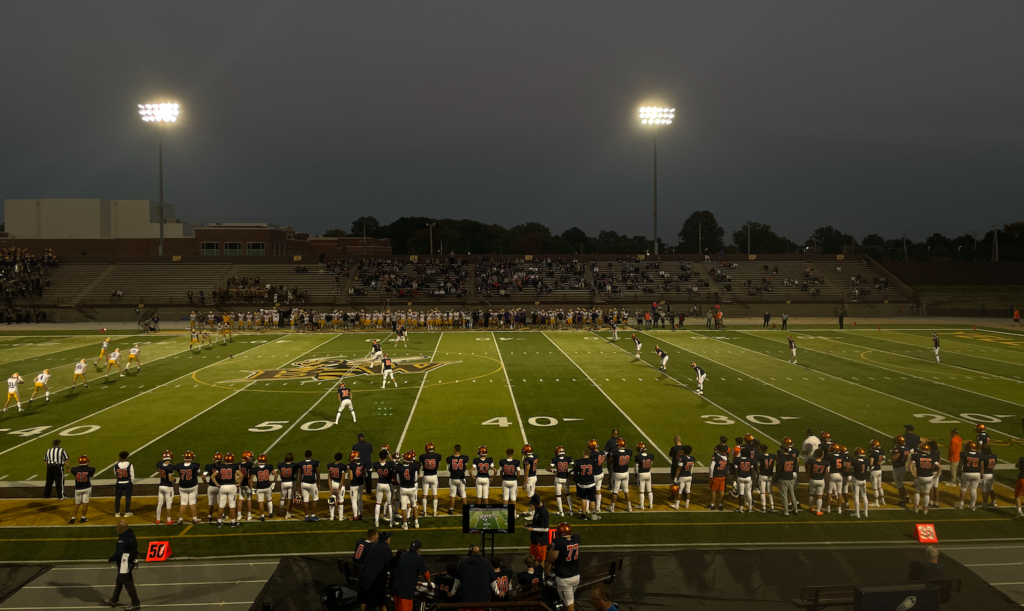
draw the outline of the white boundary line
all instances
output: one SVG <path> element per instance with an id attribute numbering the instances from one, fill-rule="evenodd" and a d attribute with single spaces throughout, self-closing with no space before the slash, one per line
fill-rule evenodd
<path id="1" fill-rule="evenodd" d="M 146 608 L 161 607 L 216 607 L 232 605 L 252 605 L 252 602 L 220 601 L 222 602 L 184 603 L 175 603 L 159 604 L 147 603 Z M 4 607 L 5 611 L 51 611 L 63 609 L 73 610 L 86 609 L 91 609 L 95 610 L 97 606 L 94 604 L 90 606 L 56 606 L 34 607 Z M 146 584 L 136 584 L 136 586 L 144 585 Z"/>
<path id="2" fill-rule="evenodd" d="M 589 375 L 586 371 L 582 368 L 559 346 L 545 333 L 542 333 L 556 349 L 578 369 L 599 391 L 627 420 L 667 461 L 671 462 L 671 460 L 665 452 L 654 442 L 652 438 L 643 431 L 632 419 Z"/>
<path id="3" fill-rule="evenodd" d="M 123 400 L 101 409 L 88 415 L 82 417 L 72 422 L 62 426 L 49 428 L 65 429 L 85 420 L 89 419 L 117 406 L 149 393 L 208 368 L 219 364 L 224 361 L 219 360 L 182 375 Z M 33 438 L 5 450 L 0 451 L 0 455 L 5 454 L 35 441 L 43 437 L 45 433 L 41 433 Z M 258 344 L 251 347 L 237 354 L 241 354 L 268 344 Z"/>
<path id="4" fill-rule="evenodd" d="M 804 397 L 797 395 L 781 387 L 739 370 L 704 355 L 702 357 L 715 363 L 758 381 L 768 386 L 786 394 L 798 400 L 840 417 L 869 430 L 875 431 L 887 439 L 889 434 L 880 430 L 848 417 L 838 412 L 834 411 Z M 683 347 L 678 345 L 667 339 L 661 339 L 666 343 L 688 352 L 692 352 Z M 731 346 L 741 347 L 734 344 L 728 344 Z M 750 351 L 756 354 L 760 354 L 755 351 Z"/>
<path id="5" fill-rule="evenodd" d="M 212 405 L 201 411 L 134 450 L 131 454 L 136 454 L 192 421 L 208 412 L 214 408 L 242 392 L 256 382 L 255 379 Z M 337 338 L 334 336 L 295 357 L 291 357 L 281 366 L 283 367 L 293 360 L 300 359 L 307 354 L 316 350 L 325 344 Z M 112 468 L 117 463 L 116 462 L 101 470 L 107 471 Z M 268 344 L 260 344 L 260 346 L 265 346 Z"/>
<path id="6" fill-rule="evenodd" d="M 400 450 L 406 436 L 418 403 L 420 397 L 425 385 L 429 371 L 425 372 L 412 406 L 398 443 L 396 446 L 396 451 Z M 431 363 L 436 357 L 440 344 L 445 332 L 441 331 L 431 357 Z M 372 463 L 372 455 L 371 460 Z"/>
<path id="7" fill-rule="evenodd" d="M 697 395 L 702 399 L 733 418 L 737 423 L 743 422 L 750 426 L 751 429 L 756 431 L 766 438 L 778 444 L 780 442 L 759 428 L 753 423 L 737 416 L 728 410 L 703 395 Z M 688 386 L 673 376 L 659 371 L 664 376 L 675 381 L 683 387 L 689 389 Z M 641 358 L 640 362 L 653 369 L 657 368 Z M 617 345 L 613 341 L 609 343 L 629 354 L 627 350 Z M 592 331 L 590 332 L 602 339 L 607 339 Z M 680 348 L 688 353 L 690 351 Z M 653 337 L 647 333 L 642 333 Z"/>
<path id="8" fill-rule="evenodd" d="M 272 449 L 289 433 L 312 411 L 328 396 L 335 391 L 335 387 L 332 385 L 320 398 L 297 419 L 262 453 L 265 454 L 269 454 Z M 382 342 L 387 340 L 388 335 Z M 371 355 L 372 357 L 372 350 Z"/>
<path id="9" fill-rule="evenodd" d="M 500 351 L 499 342 L 493 330 L 491 333 L 494 344 L 497 351 L 504 375 L 506 379 L 506 382 L 515 411 L 523 439 L 524 444 L 529 444 L 522 419 L 510 380 L 507 369 Z"/>
<path id="10" fill-rule="evenodd" d="M 956 390 L 962 391 L 988 399 L 992 399 L 994 401 L 999 401 L 1013 405 L 1017 407 L 1024 407 L 1024 405 L 1005 399 L 1001 399 L 998 397 L 994 397 L 968 388 L 964 388 L 957 386 L 952 386 L 943 382 L 939 382 L 935 380 L 930 380 L 922 376 L 915 376 L 912 374 L 908 374 L 905 372 L 900 372 L 900 375 L 907 376 L 942 386 Z M 841 342 L 836 340 L 827 340 L 823 339 L 818 341 L 829 342 L 836 344 L 841 344 L 845 346 L 852 346 L 855 348 L 860 348 L 867 352 L 881 352 L 884 354 L 891 354 L 897 356 L 903 356 L 902 354 L 898 354 L 894 352 L 890 352 L 887 350 L 879 350 L 875 348 L 869 348 L 865 346 L 861 346 L 856 344 L 849 344 L 845 342 Z M 861 361 L 845 356 L 840 356 L 837 354 L 832 354 L 828 352 L 822 352 L 819 350 L 815 350 L 811 347 L 806 349 L 821 354 L 825 354 L 829 356 L 834 356 L 857 363 L 860 363 Z M 891 370 L 878 363 L 863 359 L 864 360 L 863 364 L 879 368 L 891 373 Z M 919 405 L 919 403 L 915 403 L 906 399 L 899 399 L 901 400 L 914 405 L 918 405 L 924 408 L 924 405 Z M 929 362 L 920 358 L 914 358 L 911 356 L 905 357 L 915 360 L 920 360 L 924 362 Z M 970 372 L 974 372 L 974 369 L 966 369 Z M 746 350 L 750 350 L 750 348 L 743 348 Z M 1009 433 L 1001 433 L 1005 435 L 1008 435 Z M 1002 432 L 1000 431 L 996 431 L 997 434 Z M 737 346 L 737 348 L 742 348 L 742 346 Z M 875 391 L 879 393 L 883 391 Z M 945 416 L 949 416 L 948 412 Z M 739 333 L 745 333 L 740 331 Z M 974 373 L 980 373 L 979 371 Z M 887 392 L 882 394 L 888 394 Z M 931 410 L 931 407 L 927 408 Z"/>
<path id="11" fill-rule="evenodd" d="M 276 562 L 257 562 L 235 563 L 206 563 L 186 564 L 187 561 L 178 561 L 178 563 L 150 563 L 140 562 L 139 569 L 146 568 L 166 568 L 170 567 L 179 569 L 205 567 L 245 566 L 268 565 L 276 565 L 280 563 Z M 56 567 L 50 571 L 96 570 L 109 570 L 110 568 L 104 560 L 104 565 Z"/>
<path id="12" fill-rule="evenodd" d="M 989 377 L 1002 379 L 1024 385 L 1024 381 L 988 372 L 955 365 L 948 363 L 937 363 L 941 365 L 954 368 L 980 375 L 990 376 Z M 923 362 L 930 363 L 930 360 L 917 357 L 864 346 L 856 344 L 851 344 L 847 342 L 837 342 L 864 349 L 870 350 Z M 904 346 L 917 347 L 913 344 L 880 337 L 870 338 L 893 343 Z"/>
<path id="13" fill-rule="evenodd" d="M 211 585 L 227 585 L 261 583 L 265 584 L 268 580 L 234 580 L 230 581 L 187 582 L 177 583 L 135 583 L 136 587 L 173 587 L 188 586 Z M 63 584 L 58 588 L 89 589 L 109 589 L 109 584 Z M 27 586 L 20 588 L 20 590 L 51 589 L 56 586 L 51 585 L 44 586 Z M 216 606 L 221 603 L 210 603 L 210 606 Z"/>

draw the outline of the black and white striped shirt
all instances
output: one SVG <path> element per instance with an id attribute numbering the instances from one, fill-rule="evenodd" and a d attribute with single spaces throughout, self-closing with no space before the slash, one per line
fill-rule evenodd
<path id="1" fill-rule="evenodd" d="M 68 461 L 69 457 L 63 448 L 56 446 L 58 447 L 53 447 L 46 451 L 44 460 L 49 465 L 62 465 Z"/>

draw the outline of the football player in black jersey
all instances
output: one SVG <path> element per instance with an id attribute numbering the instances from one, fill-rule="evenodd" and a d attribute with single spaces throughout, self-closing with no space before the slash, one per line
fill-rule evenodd
<path id="1" fill-rule="evenodd" d="M 565 496 L 570 516 L 572 513 L 573 503 L 567 479 L 572 469 L 573 461 L 572 457 L 566 455 L 563 446 L 557 446 L 555 449 L 555 457 L 550 461 L 549 469 L 554 473 L 554 481 L 558 511 L 558 516 L 564 516 L 563 503 L 562 497 Z"/>
<path id="2" fill-rule="evenodd" d="M 191 450 L 187 450 L 182 457 L 183 462 L 175 466 L 179 488 L 180 504 L 178 524 L 183 525 L 186 508 L 191 512 L 193 524 L 198 523 L 197 497 L 200 474 L 199 466 L 194 461 L 194 454 Z"/>
<path id="3" fill-rule="evenodd" d="M 580 538 L 578 534 L 573 534 L 571 526 L 565 522 L 558 524 L 556 536 L 551 545 L 545 564 L 545 572 L 549 574 L 553 572 L 556 579 L 556 587 L 560 597 L 567 611 L 575 611 L 575 591 L 580 581 Z"/>
<path id="4" fill-rule="evenodd" d="M 855 513 L 855 518 L 860 518 L 861 503 L 863 502 L 864 508 L 864 516 L 868 518 L 868 501 L 866 485 L 870 472 L 870 465 L 866 458 L 866 452 L 862 447 L 855 448 L 851 466 Z"/>
<path id="5" fill-rule="evenodd" d="M 174 487 L 172 476 L 175 465 L 173 463 L 173 453 L 168 450 L 163 453 L 161 462 L 157 463 L 157 473 L 159 478 L 158 493 L 158 501 L 156 511 L 156 525 L 161 524 L 161 511 L 162 507 L 166 507 L 167 511 L 167 525 L 174 524 L 171 514 L 173 505 Z"/>
<path id="6" fill-rule="evenodd" d="M 466 483 L 465 478 L 466 470 L 469 464 L 468 457 L 461 454 L 461 445 L 454 445 L 454 454 L 445 459 L 449 473 L 449 482 L 450 504 L 448 511 L 449 516 L 453 514 L 455 505 L 456 498 L 461 498 L 463 504 L 467 502 Z"/>
<path id="7" fill-rule="evenodd" d="M 653 509 L 654 492 L 653 494 L 651 467 L 653 466 L 653 456 L 647 452 L 645 443 L 639 442 L 636 447 L 637 453 L 634 458 L 634 467 L 638 489 L 639 504 L 641 511 L 645 509 L 644 500 L 648 500 L 650 509 Z"/>
<path id="8" fill-rule="evenodd" d="M 391 485 L 395 466 L 390 457 L 389 450 L 381 449 L 379 453 L 379 461 L 372 463 L 372 474 L 377 476 L 376 493 L 376 504 L 374 510 L 374 516 L 375 526 L 379 528 L 382 509 L 390 525 L 394 525 L 394 512 L 393 497 Z"/>
<path id="9" fill-rule="evenodd" d="M 612 471 L 612 497 L 610 503 L 610 512 L 614 512 L 618 493 L 621 489 L 624 494 L 627 512 L 632 512 L 632 505 L 629 493 L 629 464 L 632 459 L 632 451 L 626 447 L 625 439 L 618 438 L 616 449 L 611 452 L 606 461 Z"/>

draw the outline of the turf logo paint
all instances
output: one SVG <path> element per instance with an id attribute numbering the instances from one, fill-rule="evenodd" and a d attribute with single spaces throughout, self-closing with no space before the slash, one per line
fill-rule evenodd
<path id="1" fill-rule="evenodd" d="M 364 375 L 380 374 L 380 365 L 375 366 L 371 358 L 354 359 L 320 358 L 301 361 L 294 363 L 292 368 L 261 370 L 254 370 L 246 378 L 232 381 L 237 382 L 267 380 L 289 380 L 298 379 L 331 380 Z M 392 358 L 392 365 L 395 373 L 411 374 L 428 372 L 458 361 L 438 362 L 425 361 L 425 356 Z"/>

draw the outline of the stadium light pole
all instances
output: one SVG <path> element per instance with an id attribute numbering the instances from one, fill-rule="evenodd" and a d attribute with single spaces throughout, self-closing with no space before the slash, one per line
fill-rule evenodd
<path id="1" fill-rule="evenodd" d="M 642 125 L 651 125 L 653 129 L 654 151 L 654 189 L 653 212 L 653 233 L 654 253 L 656 258 L 658 254 L 657 217 L 658 210 L 657 201 L 657 127 L 662 125 L 666 126 L 671 124 L 674 118 L 675 108 L 649 107 L 642 107 L 639 111 L 639 117 Z"/>
<path id="2" fill-rule="evenodd" d="M 429 237 L 430 247 L 430 256 L 432 257 L 434 253 L 433 254 L 432 230 L 436 223 L 427 223 L 425 224 L 429 227 L 429 231 L 430 239 Z"/>
<path id="3" fill-rule="evenodd" d="M 158 255 L 162 256 L 164 252 L 164 220 L 163 197 L 162 160 L 162 128 L 165 123 L 176 123 L 179 112 L 179 105 L 175 103 L 161 103 L 157 104 L 138 104 L 138 110 L 143 122 L 156 123 L 158 131 L 158 155 L 159 177 L 159 200 L 158 204 L 159 238 Z"/>

